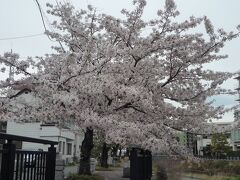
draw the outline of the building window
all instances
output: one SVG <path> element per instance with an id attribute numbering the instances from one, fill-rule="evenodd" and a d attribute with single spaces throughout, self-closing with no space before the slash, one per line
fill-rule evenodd
<path id="1" fill-rule="evenodd" d="M 6 133 L 7 123 L 5 122 L 0 122 L 0 132 Z"/>
<path id="2" fill-rule="evenodd" d="M 72 143 L 67 143 L 67 155 L 72 155 Z"/>
<path id="3" fill-rule="evenodd" d="M 227 133 L 225 134 L 227 139 L 229 139 L 231 136 L 231 134 L 229 133 Z"/>
<path id="4" fill-rule="evenodd" d="M 74 157 L 76 154 L 76 145 L 74 145 Z"/>
<path id="5" fill-rule="evenodd" d="M 59 152 L 63 151 L 62 150 L 62 141 L 59 141 Z"/>
<path id="6" fill-rule="evenodd" d="M 64 156 L 65 152 L 65 142 L 63 142 L 63 148 L 62 153 Z"/>
<path id="7" fill-rule="evenodd" d="M 208 135 L 203 135 L 203 139 L 208 139 L 209 138 Z"/>

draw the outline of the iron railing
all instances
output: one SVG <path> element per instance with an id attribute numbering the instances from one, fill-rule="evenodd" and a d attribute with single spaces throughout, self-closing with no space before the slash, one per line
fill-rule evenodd
<path id="1" fill-rule="evenodd" d="M 5 142 L 2 149 L 0 151 L 0 179 L 3 180 L 54 180 L 55 178 L 56 151 L 54 145 L 58 144 L 57 142 L 39 139 L 27 137 L 13 135 L 2 133 L 0 133 L 0 139 L 3 139 Z M 49 144 L 50 146 L 47 151 L 33 151 L 17 150 L 16 145 L 11 142 L 14 141 L 18 141 L 36 143 L 45 144 Z"/>

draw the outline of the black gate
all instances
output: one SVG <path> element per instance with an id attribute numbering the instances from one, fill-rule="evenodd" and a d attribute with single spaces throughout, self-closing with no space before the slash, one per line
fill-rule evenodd
<path id="1" fill-rule="evenodd" d="M 152 174 L 152 156 L 150 151 L 137 148 L 133 148 L 130 153 L 130 179 L 133 180 L 151 180 Z"/>
<path id="2" fill-rule="evenodd" d="M 53 146 L 59 143 L 51 141 L 45 140 L 32 138 L 12 135 L 7 134 L 3 133 L 0 133 L 0 139 L 5 140 L 3 147 L 0 151 L 0 179 L 3 180 L 55 180 L 55 174 L 56 152 L 56 148 Z M 16 149 L 16 145 L 11 142 L 13 141 L 19 141 L 37 143 L 45 144 L 49 144 L 50 146 L 46 152 L 42 151 L 25 151 Z"/>

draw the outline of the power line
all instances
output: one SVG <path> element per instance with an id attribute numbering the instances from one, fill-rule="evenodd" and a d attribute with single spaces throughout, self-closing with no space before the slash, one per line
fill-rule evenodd
<path id="1" fill-rule="evenodd" d="M 21 36 L 9 37 L 4 38 L 0 38 L 0 41 L 9 40 L 19 39 L 30 38 L 39 36 L 46 35 L 44 33 L 40 33 L 38 34 L 34 34 Z"/>
<path id="2" fill-rule="evenodd" d="M 41 18 L 45 31 L 47 31 L 47 30 L 44 19 L 41 6 L 40 5 L 38 1 L 39 0 L 35 0 L 36 3 L 38 7 L 41 17 Z M 48 37 L 52 42 L 52 40 L 48 35 Z"/>
<path id="3" fill-rule="evenodd" d="M 48 17 L 44 11 L 42 11 L 42 13 L 45 19 L 46 19 L 46 23 L 51 31 L 55 33 L 55 31 L 49 19 L 48 18 Z"/>
<path id="4" fill-rule="evenodd" d="M 47 31 L 46 25 L 44 19 L 42 9 L 39 2 L 37 1 L 39 0 L 35 0 L 36 3 L 38 7 L 41 17 L 42 21 L 45 31 Z M 57 41 L 61 47 L 64 52 L 65 52 L 65 51 L 61 42 L 59 41 Z M 53 41 L 55 40 L 52 40 L 48 34 L 47 35 L 50 41 Z"/>

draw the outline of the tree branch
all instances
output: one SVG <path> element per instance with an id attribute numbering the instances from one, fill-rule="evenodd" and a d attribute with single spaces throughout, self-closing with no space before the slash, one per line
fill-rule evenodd
<path id="1" fill-rule="evenodd" d="M 31 76 L 32 74 L 28 72 L 22 68 L 21 68 L 14 64 L 5 59 L 0 57 L 0 61 L 4 61 L 3 62 L 10 65 L 11 66 L 15 67 L 16 69 L 21 71 L 25 73 L 26 74 Z"/>

